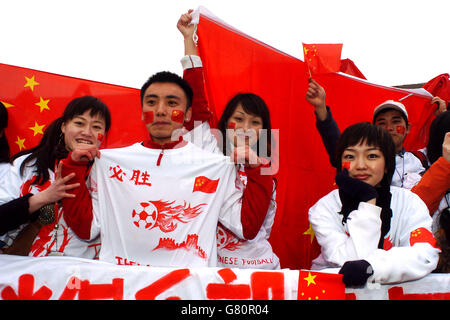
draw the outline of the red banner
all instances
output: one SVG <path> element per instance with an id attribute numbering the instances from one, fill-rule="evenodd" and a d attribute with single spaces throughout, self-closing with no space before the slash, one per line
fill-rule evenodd
<path id="1" fill-rule="evenodd" d="M 308 221 L 308 209 L 323 196 L 333 189 L 335 170 L 330 166 L 327 154 L 315 126 L 315 119 L 312 106 L 306 102 L 305 96 L 308 85 L 308 73 L 304 62 L 286 54 L 206 15 L 201 14 L 198 29 L 198 49 L 203 62 L 205 75 L 205 84 L 211 108 L 215 115 L 214 126 L 223 111 L 228 100 L 238 92 L 252 92 L 261 96 L 266 102 L 271 112 L 272 128 L 280 130 L 276 140 L 279 151 L 279 169 L 277 175 L 277 211 L 270 240 L 275 252 L 280 258 L 281 266 L 294 269 L 308 269 L 320 250 Z M 426 142 L 429 120 L 434 116 L 429 97 L 409 92 L 405 90 L 375 85 L 364 80 L 336 73 L 313 76 L 326 89 L 327 101 L 341 130 L 356 122 L 363 121 L 372 121 L 372 114 L 374 107 L 389 99 L 397 100 L 406 97 L 403 101 L 408 111 L 411 125 L 411 132 L 404 143 L 407 150 L 422 148 Z"/>

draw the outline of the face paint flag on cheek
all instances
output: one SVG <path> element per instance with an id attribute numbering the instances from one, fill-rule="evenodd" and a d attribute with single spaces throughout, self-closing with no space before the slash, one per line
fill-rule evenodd
<path id="1" fill-rule="evenodd" d="M 348 161 L 342 163 L 342 170 L 346 169 L 349 170 L 350 168 L 350 162 L 346 162 Z"/>
<path id="2" fill-rule="evenodd" d="M 174 110 L 172 111 L 172 115 L 171 117 L 172 121 L 179 123 L 184 123 L 184 112 L 180 110 Z"/>
<path id="3" fill-rule="evenodd" d="M 150 124 L 154 122 L 154 115 L 153 111 L 146 111 L 148 112 L 143 112 L 143 122 L 146 124 Z"/>
<path id="4" fill-rule="evenodd" d="M 101 144 L 102 140 L 103 142 L 104 136 L 102 133 L 98 133 L 97 139 L 99 143 L 100 142 Z"/>
<path id="5" fill-rule="evenodd" d="M 406 128 L 403 126 L 396 126 L 396 132 L 399 134 L 404 135 L 406 131 Z"/>
<path id="6" fill-rule="evenodd" d="M 233 129 L 234 130 L 236 126 L 236 123 L 235 122 L 231 122 L 231 120 L 228 124 L 228 129 Z"/>

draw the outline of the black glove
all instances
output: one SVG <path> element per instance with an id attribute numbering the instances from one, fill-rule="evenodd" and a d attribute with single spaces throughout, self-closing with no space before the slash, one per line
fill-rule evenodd
<path id="1" fill-rule="evenodd" d="M 365 260 L 356 260 L 354 261 L 348 261 L 344 263 L 339 272 L 339 274 L 343 274 L 343 281 L 346 287 L 360 287 L 364 285 L 369 277 L 373 274 L 373 270 L 371 265 Z"/>
<path id="2" fill-rule="evenodd" d="M 360 180 L 356 179 L 350 177 L 346 168 L 344 170 L 337 174 L 335 178 L 336 184 L 338 185 L 339 189 L 353 198 L 360 200 L 360 202 L 366 202 L 374 198 L 377 198 L 378 196 L 376 188 Z"/>

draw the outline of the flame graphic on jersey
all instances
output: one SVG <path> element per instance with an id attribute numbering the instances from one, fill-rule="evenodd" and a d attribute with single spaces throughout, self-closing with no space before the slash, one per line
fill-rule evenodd
<path id="1" fill-rule="evenodd" d="M 185 201 L 183 205 L 172 206 L 175 201 L 169 202 L 160 200 L 156 201 L 141 202 L 137 208 L 133 209 L 132 216 L 134 225 L 139 228 L 143 227 L 146 229 L 150 230 L 157 227 L 163 232 L 169 232 L 173 231 L 177 228 L 178 222 L 187 223 L 202 213 L 201 208 L 204 204 L 200 204 L 191 208 L 190 203 L 188 206 Z"/>

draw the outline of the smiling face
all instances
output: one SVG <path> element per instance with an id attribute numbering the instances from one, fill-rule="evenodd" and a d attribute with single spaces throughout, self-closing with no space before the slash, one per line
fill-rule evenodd
<path id="1" fill-rule="evenodd" d="M 245 112 L 241 104 L 239 103 L 231 116 L 228 121 L 227 126 L 228 130 L 227 131 L 228 137 L 234 144 L 234 146 L 241 145 L 245 144 L 245 139 L 247 139 L 250 146 L 252 146 L 257 143 L 260 133 L 260 131 L 263 127 L 263 121 L 261 117 Z M 234 129 L 234 132 L 230 130 L 230 129 Z"/>
<path id="2" fill-rule="evenodd" d="M 68 151 L 73 151 L 77 145 L 82 144 L 92 145 L 96 144 L 99 146 L 101 143 L 105 134 L 105 122 L 103 118 L 99 114 L 92 116 L 90 114 L 91 110 L 87 110 L 87 111 L 80 115 L 75 116 L 61 125 L 61 130 L 64 135 L 65 146 Z"/>
<path id="3" fill-rule="evenodd" d="M 349 146 L 343 152 L 341 159 L 343 168 L 347 168 L 350 177 L 363 181 L 373 186 L 378 186 L 383 178 L 386 171 L 385 166 L 385 159 L 381 150 L 377 147 L 370 146 L 364 142 L 357 145 Z"/>
<path id="4" fill-rule="evenodd" d="M 397 152 L 403 148 L 403 142 L 406 136 L 409 132 L 409 127 L 405 120 L 402 116 L 401 112 L 397 110 L 387 110 L 389 111 L 382 112 L 377 116 L 374 123 L 377 125 L 386 129 L 391 136 L 394 142 Z"/>
<path id="5" fill-rule="evenodd" d="M 187 103 L 187 99 L 186 95 L 181 87 L 174 83 L 166 82 L 155 82 L 148 87 L 145 91 L 142 102 L 142 118 L 153 141 L 157 143 L 162 144 L 172 141 L 172 133 L 177 129 L 182 129 L 184 121 L 189 121 L 191 116 L 191 108 L 186 111 Z"/>

